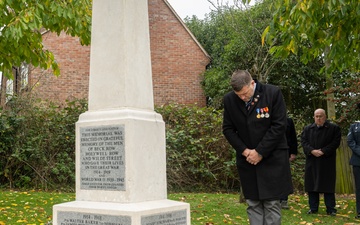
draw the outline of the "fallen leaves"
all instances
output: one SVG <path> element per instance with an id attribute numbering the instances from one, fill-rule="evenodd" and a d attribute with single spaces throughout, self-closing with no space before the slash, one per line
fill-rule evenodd
<path id="1" fill-rule="evenodd" d="M 17 191 L 2 191 L 0 195 L 0 225 L 44 225 L 52 222 L 52 207 L 56 204 L 72 201 L 76 198 L 74 193 L 56 193 L 32 191 L 21 192 Z M 249 223 L 246 211 L 247 205 L 244 203 L 239 203 L 239 194 L 210 193 L 181 193 L 177 194 L 170 194 L 169 199 L 190 203 L 191 213 L 191 225 L 245 225 Z M 338 214 L 335 217 L 326 215 L 326 208 L 322 198 L 320 202 L 319 213 L 315 215 L 309 215 L 305 213 L 308 211 L 308 199 L 306 195 L 289 195 L 289 205 L 290 209 L 282 211 L 282 225 L 291 225 L 295 224 L 306 225 L 332 224 L 351 225 L 360 225 L 360 220 L 354 219 L 355 213 L 355 195 L 343 195 L 336 198 Z"/>
<path id="2" fill-rule="evenodd" d="M 67 193 L 61 193 L 41 192 L 33 190 L 31 191 L 2 191 L 0 198 L 0 225 L 17 225 L 15 224 L 24 225 L 42 225 L 46 224 L 52 220 L 52 206 L 59 203 L 72 201 L 76 195 Z"/>

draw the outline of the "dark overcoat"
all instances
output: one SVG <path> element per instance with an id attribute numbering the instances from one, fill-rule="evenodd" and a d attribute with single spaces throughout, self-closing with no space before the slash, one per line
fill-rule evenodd
<path id="1" fill-rule="evenodd" d="M 349 162 L 351 166 L 360 166 L 360 121 L 355 122 L 357 123 L 351 124 L 347 137 L 347 141 L 348 145 L 352 151 L 352 155 Z"/>
<path id="2" fill-rule="evenodd" d="M 234 92 L 230 92 L 224 96 L 223 134 L 236 151 L 236 162 L 245 199 L 258 200 L 276 200 L 293 192 L 292 186 L 287 143 L 285 133 L 287 122 L 286 109 L 282 94 L 279 88 L 272 85 L 262 84 L 256 81 L 256 89 L 252 101 L 250 110 L 245 109 L 245 104 Z M 242 154 L 246 148 L 254 149 L 264 157 L 257 165 L 250 164 Z"/>
<path id="3" fill-rule="evenodd" d="M 305 192 L 335 193 L 336 173 L 336 151 L 340 144 L 341 140 L 341 131 L 339 126 L 328 121 L 326 121 L 323 126 L 319 127 L 314 123 L 305 127 L 301 135 L 301 142 L 306 159 L 305 170 Z M 325 154 L 318 157 L 312 156 L 311 151 L 315 149 L 320 149 Z"/>
<path id="4" fill-rule="evenodd" d="M 287 143 L 289 147 L 289 155 L 293 154 L 296 155 L 298 154 L 298 149 L 297 136 L 294 123 L 292 119 L 291 118 L 287 118 L 287 124 L 286 135 Z"/>

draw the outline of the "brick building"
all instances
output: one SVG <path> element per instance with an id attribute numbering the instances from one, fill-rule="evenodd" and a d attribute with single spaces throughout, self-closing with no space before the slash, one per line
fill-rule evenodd
<path id="1" fill-rule="evenodd" d="M 205 70 L 210 61 L 210 57 L 201 46 L 166 0 L 148 0 L 149 12 L 150 38 L 152 69 L 154 101 L 155 105 L 160 105 L 174 102 L 182 104 L 197 104 L 200 106 L 205 106 L 206 100 L 200 84 L 201 80 L 201 75 Z M 67 35 L 63 33 L 58 36 L 53 33 L 47 32 L 43 34 L 44 46 L 54 53 L 55 58 L 60 66 L 61 75 L 56 77 L 38 69 L 31 71 L 29 78 L 29 85 L 37 96 L 43 99 L 50 99 L 56 101 L 63 101 L 67 99 L 78 98 L 87 98 L 88 94 L 89 73 L 90 65 L 90 46 L 81 46 L 78 39 Z"/>

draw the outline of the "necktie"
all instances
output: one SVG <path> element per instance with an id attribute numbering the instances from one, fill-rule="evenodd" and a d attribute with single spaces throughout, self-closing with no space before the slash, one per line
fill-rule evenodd
<path id="1" fill-rule="evenodd" d="M 252 98 L 246 103 L 246 105 L 245 106 L 247 110 L 249 110 L 251 106 Z"/>

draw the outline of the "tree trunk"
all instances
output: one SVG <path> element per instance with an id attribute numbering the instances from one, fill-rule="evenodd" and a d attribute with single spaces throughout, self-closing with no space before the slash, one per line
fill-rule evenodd
<path id="1" fill-rule="evenodd" d="M 328 94 L 327 95 L 327 116 L 330 120 L 334 121 L 336 118 L 335 104 L 334 101 L 332 101 L 334 98 L 334 94 L 332 93 Z M 326 89 L 329 89 L 333 87 L 333 79 L 332 74 L 327 74 L 326 72 Z M 330 47 L 327 47 L 325 50 L 324 55 L 325 53 L 325 65 L 326 69 L 330 67 L 331 61 L 328 57 L 326 57 L 329 51 L 330 51 Z"/>

